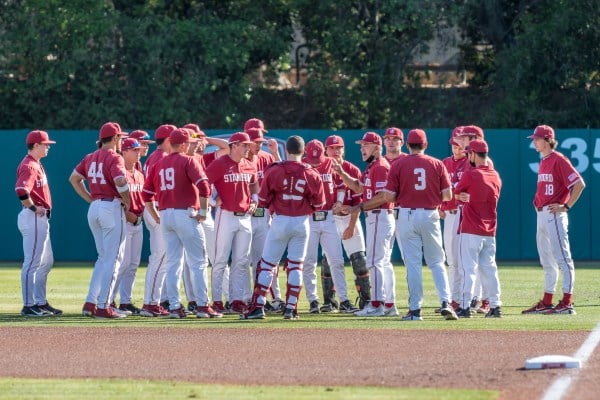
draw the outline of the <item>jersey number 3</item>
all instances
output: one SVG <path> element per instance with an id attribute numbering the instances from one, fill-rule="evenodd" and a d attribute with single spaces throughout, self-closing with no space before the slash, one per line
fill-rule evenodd
<path id="1" fill-rule="evenodd" d="M 426 188 L 426 173 L 425 169 L 421 168 L 415 168 L 413 172 L 416 176 L 417 183 L 414 186 L 416 191 L 417 190 L 425 190 Z"/>

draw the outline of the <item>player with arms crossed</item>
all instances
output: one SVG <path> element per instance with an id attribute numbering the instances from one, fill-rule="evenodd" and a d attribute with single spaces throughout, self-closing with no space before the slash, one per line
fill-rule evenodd
<path id="1" fill-rule="evenodd" d="M 338 163 L 334 167 L 338 174 L 342 177 L 344 184 L 357 193 L 362 193 L 362 203 L 351 207 L 346 206 L 342 208 L 348 213 L 354 213 L 358 208 L 366 212 L 366 257 L 372 285 L 371 301 L 361 310 L 355 312 L 355 316 L 366 317 L 377 317 L 386 315 L 385 303 L 390 294 L 385 293 L 386 284 L 385 280 L 388 275 L 392 265 L 389 259 L 391 255 L 391 247 L 394 231 L 393 202 L 383 202 L 371 205 L 369 201 L 386 187 L 390 166 L 387 160 L 381 155 L 382 145 L 382 139 L 376 132 L 366 132 L 361 140 L 355 142 L 360 144 L 362 159 L 369 164 L 360 179 L 355 179 L 346 173 Z"/>
<path id="2" fill-rule="evenodd" d="M 110 306 L 113 296 L 117 274 L 123 260 L 126 234 L 126 224 L 125 213 L 130 209 L 130 200 L 124 160 L 118 153 L 121 149 L 121 142 L 126 133 L 122 132 L 120 126 L 113 122 L 107 122 L 101 128 L 99 134 L 99 149 L 88 155 L 76 166 L 69 179 L 74 189 L 78 195 L 90 204 L 87 216 L 89 225 L 95 240 L 98 256 L 91 279 L 88 295 L 82 311 L 83 316 L 109 319 L 122 318 L 126 314 L 119 313 Z M 89 192 L 85 185 L 84 180 L 88 180 Z"/>
<path id="3" fill-rule="evenodd" d="M 46 289 L 47 277 L 54 261 L 52 247 L 49 232 L 49 221 L 52 205 L 50 190 L 46 174 L 40 160 L 48 155 L 50 145 L 57 142 L 50 140 L 47 132 L 35 130 L 28 133 L 26 140 L 28 152 L 17 168 L 17 176 L 15 190 L 23 207 L 18 216 L 18 227 L 23 237 L 23 247 L 24 257 L 21 274 L 21 284 L 23 301 L 22 316 L 29 317 L 42 317 L 62 314 L 62 311 L 49 305 L 46 298 Z"/>
<path id="4" fill-rule="evenodd" d="M 571 254 L 568 236 L 568 217 L 567 213 L 576 203 L 585 187 L 583 179 L 567 158 L 555 149 L 558 145 L 553 128 L 546 125 L 540 125 L 535 128 L 533 135 L 527 137 L 533 140 L 534 149 L 541 155 L 538 174 L 537 187 L 533 203 L 537 211 L 537 247 L 544 273 L 545 281 L 544 294 L 541 300 L 530 308 L 522 311 L 523 314 L 575 314 L 572 299 L 575 277 L 575 269 Z M 559 268 L 562 273 L 562 282 L 563 298 L 557 305 L 553 307 L 553 298 L 558 280 Z"/>
<path id="5" fill-rule="evenodd" d="M 463 174 L 455 189 L 455 198 L 463 204 L 458 239 L 459 259 L 459 267 L 464 279 L 462 294 L 460 298 L 460 309 L 456 311 L 459 318 L 471 318 L 471 303 L 475 290 L 476 275 L 479 274 L 484 293 L 488 293 L 490 307 L 485 317 L 501 318 L 501 289 L 495 257 L 496 253 L 497 206 L 502 185 L 499 175 L 488 163 L 488 147 L 485 141 L 478 139 L 470 142 L 466 149 L 469 161 L 472 167 Z"/>
<path id="6" fill-rule="evenodd" d="M 298 136 L 290 136 L 286 143 L 286 160 L 273 164 L 266 170 L 259 194 L 259 207 L 272 207 L 274 214 L 272 224 L 268 232 L 261 259 L 257 266 L 257 274 L 251 306 L 247 312 L 240 315 L 240 319 L 265 319 L 264 308 L 266 297 L 273 280 L 275 271 L 287 247 L 287 258 L 284 265 L 287 275 L 286 307 L 284 313 L 284 319 L 294 320 L 298 319 L 297 304 L 302 286 L 302 266 L 306 255 L 309 232 L 309 216 L 326 203 L 322 180 L 317 171 L 301 162 L 305 147 L 303 139 Z"/>

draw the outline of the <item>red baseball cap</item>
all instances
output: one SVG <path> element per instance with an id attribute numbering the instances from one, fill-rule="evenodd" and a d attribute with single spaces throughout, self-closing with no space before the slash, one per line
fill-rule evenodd
<path id="1" fill-rule="evenodd" d="M 484 134 L 482 129 L 480 127 L 473 125 L 469 125 L 467 126 L 463 126 L 461 130 L 457 133 L 456 137 L 465 136 L 475 136 L 480 139 L 484 139 Z"/>
<path id="2" fill-rule="evenodd" d="M 526 137 L 532 139 L 535 138 L 554 139 L 555 137 L 555 133 L 552 127 L 551 127 L 547 125 L 540 125 L 535 128 L 533 135 Z"/>
<path id="3" fill-rule="evenodd" d="M 195 135 L 191 136 L 197 138 L 201 137 L 205 137 L 207 136 L 200 128 L 197 124 L 189 123 L 183 126 L 183 128 L 189 129 Z"/>
<path id="4" fill-rule="evenodd" d="M 425 131 L 424 131 L 420 129 L 414 129 L 408 132 L 407 143 L 410 144 L 423 144 L 427 143 L 427 139 Z"/>
<path id="5" fill-rule="evenodd" d="M 251 140 L 255 142 L 261 142 L 265 141 L 263 134 L 261 130 L 257 128 L 251 128 L 246 130 L 246 132 Z"/>
<path id="6" fill-rule="evenodd" d="M 264 122 L 261 120 L 257 118 L 252 118 L 248 120 L 247 120 L 244 125 L 244 130 L 246 133 L 250 129 L 259 129 L 263 132 L 268 132 L 265 128 Z"/>
<path id="7" fill-rule="evenodd" d="M 199 140 L 197 139 L 192 137 L 191 134 L 190 130 L 189 130 L 185 128 L 179 128 L 181 129 L 176 129 L 170 132 L 169 139 L 170 143 L 173 144 L 181 144 L 191 142 L 196 142 Z"/>
<path id="8" fill-rule="evenodd" d="M 381 136 L 374 132 L 366 132 L 363 136 L 361 140 L 356 141 L 355 143 L 360 144 L 372 144 L 381 145 L 382 141 Z"/>
<path id="9" fill-rule="evenodd" d="M 118 135 L 123 136 L 127 136 L 127 133 L 122 131 L 120 126 L 118 123 L 110 122 L 106 122 L 101 128 L 99 134 L 99 139 L 103 139 L 111 137 Z"/>
<path id="10" fill-rule="evenodd" d="M 464 127 L 465 126 L 458 126 L 454 128 L 452 132 L 451 137 L 454 138 L 460 135 L 459 134 L 460 132 L 461 134 Z"/>
<path id="11" fill-rule="evenodd" d="M 121 149 L 123 151 L 133 149 L 140 149 L 141 147 L 140 143 L 137 139 L 133 138 L 127 138 L 122 142 Z"/>
<path id="12" fill-rule="evenodd" d="M 158 127 L 155 131 L 155 139 L 165 139 L 170 138 L 170 136 L 171 132 L 178 128 L 177 127 L 173 125 L 167 124 L 163 124 Z"/>
<path id="13" fill-rule="evenodd" d="M 328 137 L 327 138 L 325 144 L 326 147 L 344 147 L 344 143 L 343 138 L 337 135 L 332 135 Z"/>
<path id="14" fill-rule="evenodd" d="M 151 140 L 149 135 L 146 131 L 142 130 L 134 130 L 129 134 L 129 138 L 135 139 L 141 143 L 155 143 L 155 141 Z"/>
<path id="15" fill-rule="evenodd" d="M 456 142 L 455 138 L 453 137 L 449 139 L 449 144 L 453 145 L 460 146 L 460 144 Z"/>
<path id="16" fill-rule="evenodd" d="M 50 140 L 48 133 L 44 131 L 39 130 L 35 130 L 30 132 L 29 132 L 26 138 L 26 144 L 33 144 L 37 143 L 44 144 L 54 144 L 57 142 Z"/>
<path id="17" fill-rule="evenodd" d="M 484 153 L 488 153 L 488 146 L 486 142 L 484 140 L 480 139 L 476 139 L 471 141 L 468 145 L 466 149 L 467 152 Z"/>
<path id="18" fill-rule="evenodd" d="M 323 163 L 325 160 L 324 154 L 325 150 L 323 145 L 321 141 L 314 139 L 306 143 L 305 152 L 305 156 L 303 159 L 303 161 L 309 164 L 313 164 L 315 165 Z"/>
<path id="19" fill-rule="evenodd" d="M 229 144 L 238 143 L 249 143 L 247 144 L 253 143 L 248 134 L 244 132 L 236 132 L 230 137 L 228 142 Z"/>
<path id="20" fill-rule="evenodd" d="M 404 135 L 401 129 L 394 127 L 388 127 L 385 132 L 384 137 L 398 137 L 403 140 L 404 140 Z"/>

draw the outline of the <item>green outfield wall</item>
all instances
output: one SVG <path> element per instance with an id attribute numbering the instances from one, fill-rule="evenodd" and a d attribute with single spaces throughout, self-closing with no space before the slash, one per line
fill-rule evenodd
<path id="1" fill-rule="evenodd" d="M 535 241 L 536 218 L 532 203 L 536 182 L 536 170 L 539 157 L 527 137 L 532 130 L 502 129 L 489 129 L 484 132 L 490 147 L 490 155 L 503 181 L 503 185 L 498 212 L 497 259 L 502 260 L 537 260 L 537 253 Z M 50 148 L 49 157 L 43 159 L 51 188 L 54 205 L 51 222 L 51 238 L 56 261 L 93 261 L 97 256 L 92 236 L 88 228 L 86 215 L 88 206 L 73 190 L 67 179 L 74 167 L 86 154 L 95 150 L 97 131 L 49 131 L 51 138 L 58 142 Z M 585 180 L 587 187 L 580 199 L 570 212 L 570 239 L 573 256 L 576 260 L 600 259 L 600 240 L 600 211 L 593 206 L 593 198 L 598 198 L 600 171 L 600 129 L 565 129 L 556 131 L 560 151 L 570 158 Z M 17 228 L 17 215 L 21 208 L 20 202 L 14 192 L 16 167 L 26 153 L 25 138 L 28 130 L 6 130 L 1 132 L 6 154 L 0 160 L 1 166 L 0 185 L 3 195 L 0 201 L 0 216 L 2 223 L 2 238 L 0 246 L 0 261 L 19 261 L 22 257 L 22 245 L 21 236 Z M 364 168 L 356 140 L 360 139 L 364 131 L 352 130 L 335 132 L 323 130 L 271 130 L 267 135 L 285 140 L 290 134 L 302 135 L 306 141 L 316 138 L 322 140 L 334 133 L 343 137 L 346 145 L 346 159 Z M 452 154 L 448 141 L 451 129 L 427 129 L 429 144 L 427 153 L 440 159 Z M 208 136 L 230 134 L 231 130 L 208 130 Z M 142 260 L 147 262 L 148 250 L 147 230 L 145 236 Z M 395 260 L 399 260 L 399 252 L 396 244 L 393 255 Z"/>

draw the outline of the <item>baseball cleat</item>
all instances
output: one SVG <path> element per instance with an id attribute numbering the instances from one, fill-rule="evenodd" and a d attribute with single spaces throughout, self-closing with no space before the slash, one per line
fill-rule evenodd
<path id="1" fill-rule="evenodd" d="M 148 317 L 157 317 L 164 318 L 169 317 L 169 311 L 163 308 L 162 306 L 158 305 L 154 305 L 144 304 L 141 310 L 139 315 L 141 316 Z"/>
<path id="2" fill-rule="evenodd" d="M 285 303 L 282 299 L 277 299 L 270 302 L 267 301 L 264 308 L 266 312 L 271 313 L 281 313 L 284 311 L 285 307 Z"/>
<path id="3" fill-rule="evenodd" d="M 121 319 L 127 317 L 123 314 L 119 314 L 114 311 L 116 310 L 109 306 L 108 308 L 97 308 L 95 314 L 94 313 L 94 318 L 99 319 Z"/>
<path id="4" fill-rule="evenodd" d="M 187 315 L 186 309 L 182 306 L 180 306 L 180 307 L 174 310 L 170 310 L 169 313 L 169 318 L 177 319 L 186 318 L 187 318 L 188 313 Z"/>
<path id="5" fill-rule="evenodd" d="M 94 303 L 86 302 L 83 307 L 82 310 L 82 315 L 88 317 L 92 317 L 94 316 L 97 309 L 96 305 Z"/>
<path id="6" fill-rule="evenodd" d="M 553 308 L 551 308 L 543 312 L 542 313 L 546 315 L 557 314 L 568 314 L 575 315 L 576 313 L 572 304 L 565 304 L 562 300 Z"/>
<path id="7" fill-rule="evenodd" d="M 402 317 L 402 321 L 422 321 L 423 319 L 420 314 L 420 309 L 416 309 L 418 310 L 410 310 L 403 316 Z"/>
<path id="8" fill-rule="evenodd" d="M 458 317 L 452 306 L 449 306 L 447 302 L 443 301 L 441 305 L 440 310 L 441 315 L 446 319 L 444 320 L 458 320 Z"/>
<path id="9" fill-rule="evenodd" d="M 214 310 L 211 306 L 200 306 L 195 309 L 197 319 L 198 318 L 222 318 L 223 314 Z"/>
<path id="10" fill-rule="evenodd" d="M 483 314 L 487 314 L 490 310 L 490 304 L 489 300 L 482 300 L 481 304 L 480 305 L 476 310 L 477 313 Z"/>
<path id="11" fill-rule="evenodd" d="M 345 313 L 353 313 L 360 310 L 356 307 L 348 300 L 346 300 L 341 302 L 339 308 L 340 312 Z"/>
<path id="12" fill-rule="evenodd" d="M 384 307 L 381 303 L 378 307 L 374 307 L 372 303 L 371 302 L 366 305 L 364 309 L 355 312 L 354 315 L 360 317 L 380 317 L 385 315 L 384 312 Z"/>
<path id="13" fill-rule="evenodd" d="M 39 305 L 38 307 L 42 309 L 51 313 L 51 314 L 56 316 L 64 314 L 63 313 L 63 311 L 59 309 L 57 309 L 53 307 L 48 303 L 47 302 L 43 305 Z"/>
<path id="14" fill-rule="evenodd" d="M 50 312 L 36 305 L 32 306 L 24 306 L 21 311 L 21 316 L 28 317 L 46 317 L 54 315 Z"/>
<path id="15" fill-rule="evenodd" d="M 188 302 L 187 310 L 188 314 L 192 314 L 194 313 L 196 308 L 197 308 L 197 302 L 195 301 L 192 301 Z"/>
<path id="16" fill-rule="evenodd" d="M 214 301 L 212 307 L 213 310 L 218 313 L 225 314 L 229 313 L 229 310 L 225 308 L 223 302 L 219 301 Z"/>
<path id="17" fill-rule="evenodd" d="M 299 316 L 297 311 L 295 308 L 291 309 L 292 308 L 286 308 L 284 313 L 283 318 L 287 320 L 298 320 L 299 318 Z"/>
<path id="18" fill-rule="evenodd" d="M 339 312 L 338 308 L 337 308 L 331 303 L 325 303 L 324 305 L 320 307 L 320 312 L 323 313 L 335 313 Z"/>
<path id="19" fill-rule="evenodd" d="M 384 306 L 384 316 L 389 317 L 395 317 L 400 315 L 400 314 L 396 306 L 394 305 L 390 306 Z"/>
<path id="20" fill-rule="evenodd" d="M 318 300 L 314 300 L 310 302 L 309 313 L 314 314 L 318 314 L 320 313 L 319 302 Z"/>
<path id="21" fill-rule="evenodd" d="M 240 314 L 239 318 L 243 320 L 250 319 L 265 319 L 265 315 L 264 308 L 259 306 L 255 306 L 257 307 L 250 308 L 246 313 Z"/>
<path id="22" fill-rule="evenodd" d="M 230 309 L 232 313 L 242 314 L 246 312 L 248 309 L 248 307 L 246 303 L 240 300 L 235 300 L 231 302 L 231 307 Z"/>
<path id="23" fill-rule="evenodd" d="M 472 312 L 470 308 L 471 307 L 468 307 L 464 309 L 460 308 L 460 309 L 456 311 L 456 316 L 457 314 L 458 318 L 472 318 Z"/>
<path id="24" fill-rule="evenodd" d="M 485 318 L 502 318 L 502 315 L 501 308 L 499 305 L 498 307 L 490 308 L 488 312 L 486 313 Z"/>
<path id="25" fill-rule="evenodd" d="M 139 315 L 141 310 L 132 304 L 128 303 L 121 303 L 119 306 L 119 310 L 124 311 L 129 313 L 129 315 Z"/>
<path id="26" fill-rule="evenodd" d="M 552 304 L 548 305 L 543 303 L 543 300 L 540 300 L 539 302 L 535 304 L 530 308 L 522 311 L 522 314 L 537 314 L 544 313 L 544 312 L 553 308 Z"/>

